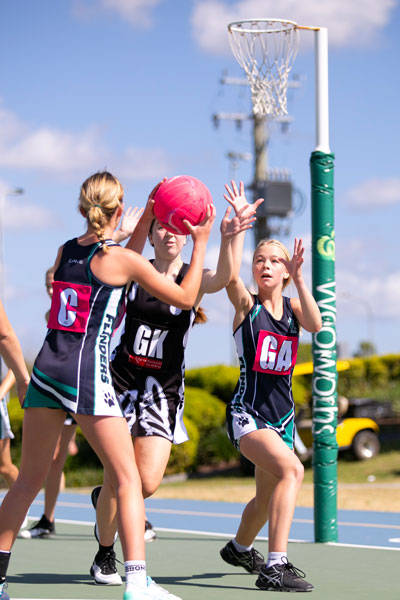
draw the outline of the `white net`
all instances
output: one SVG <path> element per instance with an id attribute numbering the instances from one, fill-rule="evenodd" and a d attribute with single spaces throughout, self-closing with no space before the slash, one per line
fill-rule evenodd
<path id="1" fill-rule="evenodd" d="M 299 35 L 296 22 L 273 19 L 255 19 L 232 23 L 228 25 L 229 39 L 232 51 L 236 59 L 244 70 L 250 82 L 254 115 L 261 115 L 278 116 L 287 114 L 287 93 L 288 77 L 298 50 Z"/>

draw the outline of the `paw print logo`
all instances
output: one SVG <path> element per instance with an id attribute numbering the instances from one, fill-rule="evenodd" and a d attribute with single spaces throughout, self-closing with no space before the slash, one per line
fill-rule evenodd
<path id="1" fill-rule="evenodd" d="M 114 399 L 111 393 L 109 392 L 107 392 L 104 397 L 105 404 L 106 403 L 107 403 L 109 407 L 113 406 L 115 403 Z"/>
<path id="2" fill-rule="evenodd" d="M 238 424 L 240 427 L 244 427 L 245 425 L 249 424 L 249 419 L 247 417 L 243 416 L 242 416 L 238 418 Z"/>

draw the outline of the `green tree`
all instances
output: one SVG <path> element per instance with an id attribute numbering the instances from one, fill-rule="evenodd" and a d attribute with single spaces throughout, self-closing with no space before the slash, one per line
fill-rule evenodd
<path id="1" fill-rule="evenodd" d="M 354 354 L 355 357 L 367 357 L 371 356 L 376 355 L 376 348 L 374 344 L 370 341 L 361 341 L 358 348 Z"/>

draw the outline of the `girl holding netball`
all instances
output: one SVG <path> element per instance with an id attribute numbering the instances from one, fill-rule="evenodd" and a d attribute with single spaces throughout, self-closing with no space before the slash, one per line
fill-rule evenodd
<path id="1" fill-rule="evenodd" d="M 119 181 L 107 171 L 90 176 L 80 187 L 79 209 L 86 222 L 86 230 L 84 234 L 67 242 L 59 248 L 54 267 L 53 295 L 46 338 L 33 367 L 32 377 L 23 406 L 25 410 L 23 429 L 21 464 L 18 478 L 4 499 L 0 509 L 0 578 L 4 582 L 13 543 L 26 513 L 45 480 L 67 412 L 72 415 L 106 469 L 116 495 L 119 531 L 123 550 L 127 584 L 123 600 L 171 599 L 175 598 L 146 576 L 143 526 L 145 517 L 141 483 L 127 424 L 115 395 L 109 368 L 109 344 L 126 286 L 134 279 L 151 294 L 184 310 L 192 307 L 199 291 L 206 245 L 214 218 L 213 207 L 209 208 L 203 222 L 195 228 L 188 224 L 194 243 L 190 265 L 180 286 L 164 277 L 145 259 L 130 249 L 130 241 L 124 249 L 111 240 L 123 212 L 123 188 Z M 1 600 L 9 597 L 3 586 Z"/>
<path id="2" fill-rule="evenodd" d="M 283 244 L 276 240 L 261 240 L 255 249 L 252 266 L 257 293 L 250 294 L 239 275 L 244 233 L 232 244 L 234 272 L 226 291 L 235 309 L 233 328 L 240 368 L 240 376 L 227 411 L 228 434 L 235 447 L 247 458 L 255 464 L 256 495 L 245 507 L 237 534 L 221 551 L 222 558 L 230 564 L 242 567 L 252 573 L 258 573 L 256 586 L 263 590 L 307 592 L 314 587 L 304 579 L 305 574 L 290 563 L 287 557 L 288 538 L 298 492 L 303 479 L 304 469 L 294 452 L 294 405 L 291 386 L 291 378 L 296 359 L 300 327 L 316 333 L 322 325 L 319 309 L 303 279 L 301 268 L 304 261 L 302 240 L 295 240 L 292 258 Z M 253 546 L 254 538 L 269 519 L 268 547 L 269 551 L 267 561 Z M 233 181 L 232 188 L 226 187 L 228 194 L 225 198 L 235 207 L 244 207 L 243 188 L 239 194 Z M 291 280 L 297 288 L 298 298 L 289 298 L 281 294 Z"/>
<path id="3" fill-rule="evenodd" d="M 203 269 L 199 292 L 192 306 L 187 310 L 180 310 L 175 306 L 159 300 L 136 282 L 131 285 L 127 295 L 126 315 L 121 337 L 111 364 L 111 370 L 119 401 L 127 418 L 134 441 L 134 452 L 142 483 L 144 497 L 149 497 L 158 489 L 166 468 L 173 443 L 178 444 L 189 440 L 183 421 L 184 395 L 185 353 L 189 331 L 193 323 L 206 321 L 200 303 L 204 294 L 217 292 L 228 284 L 233 269 L 232 261 L 231 242 L 236 235 L 248 228 L 255 219 L 256 204 L 244 215 L 229 219 L 231 206 L 226 212 L 220 226 L 221 238 L 219 258 L 216 270 Z M 97 526 L 96 533 L 99 543 L 99 548 L 91 568 L 91 573 L 97 583 L 116 585 L 123 583 L 115 567 L 114 539 L 117 528 L 115 496 L 106 469 L 103 486 L 92 491 L 92 499 L 97 511 Z M 184 263 L 181 253 L 188 236 L 171 233 L 153 217 L 148 205 L 137 229 L 137 250 L 141 251 L 143 244 L 143 232 L 148 232 L 148 239 L 154 250 L 153 266 L 165 279 L 180 284 L 189 266 Z"/>

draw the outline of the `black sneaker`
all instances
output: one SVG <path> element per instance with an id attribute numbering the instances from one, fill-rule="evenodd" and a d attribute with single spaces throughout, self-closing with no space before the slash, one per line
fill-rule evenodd
<path id="1" fill-rule="evenodd" d="M 265 562 L 264 556 L 253 547 L 250 551 L 238 552 L 232 542 L 230 540 L 220 551 L 221 556 L 224 561 L 234 566 L 240 566 L 250 573 L 260 573 L 261 569 Z"/>
<path id="2" fill-rule="evenodd" d="M 262 590 L 268 590 L 292 592 L 309 592 L 313 590 L 314 586 L 305 580 L 305 573 L 289 562 L 284 562 L 273 565 L 268 568 L 264 565 L 261 570 L 258 578 L 255 585 Z"/>
<path id="3" fill-rule="evenodd" d="M 94 508 L 96 511 L 98 499 L 102 486 L 97 486 L 92 490 L 91 495 L 91 501 Z M 97 518 L 96 519 L 94 527 L 94 535 L 98 543 L 100 544 L 100 541 L 98 533 Z M 118 532 L 116 532 L 114 538 L 114 544 L 118 538 Z"/>
<path id="4" fill-rule="evenodd" d="M 55 534 L 55 526 L 54 522 L 50 522 L 43 514 L 41 518 L 38 522 L 33 524 L 31 528 L 20 531 L 19 536 L 25 539 L 42 538 L 44 539 L 53 537 Z"/>
<path id="5" fill-rule="evenodd" d="M 91 493 L 91 501 L 94 508 L 95 510 L 97 506 L 97 504 L 98 499 L 102 486 L 98 486 L 94 488 Z"/>
<path id="6" fill-rule="evenodd" d="M 105 554 L 101 555 L 97 554 L 90 569 L 90 574 L 94 579 L 96 584 L 105 585 L 122 585 L 122 580 L 116 568 L 116 556 L 114 551 L 110 550 Z"/>
<path id="7" fill-rule="evenodd" d="M 148 520 L 145 520 L 145 531 L 144 538 L 146 542 L 154 541 L 153 540 L 157 537 L 152 525 Z"/>

